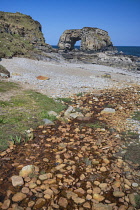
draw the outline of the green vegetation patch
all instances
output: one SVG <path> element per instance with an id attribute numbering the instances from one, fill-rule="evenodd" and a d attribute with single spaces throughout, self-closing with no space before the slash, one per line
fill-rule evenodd
<path id="1" fill-rule="evenodd" d="M 0 150 L 2 150 L 6 148 L 12 136 L 13 138 L 21 136 L 20 140 L 21 142 L 24 137 L 25 133 L 25 130 L 27 130 L 31 128 L 34 128 L 43 123 L 42 119 L 47 118 L 51 120 L 56 120 L 50 116 L 49 118 L 48 111 L 54 111 L 58 113 L 62 111 L 65 107 L 62 103 L 55 101 L 55 100 L 37 92 L 31 90 L 29 91 L 22 91 L 21 90 L 20 95 L 16 95 L 9 100 L 10 101 L 0 101 L 0 107 L 1 111 L 0 116 L 0 128 L 1 126 L 0 135 Z M 11 84 L 7 84 L 1 82 L 1 92 L 5 90 L 6 92 L 6 87 Z M 13 87 L 17 87 L 17 85 L 13 83 L 12 82 Z"/>
<path id="2" fill-rule="evenodd" d="M 3 92 L 11 91 L 13 89 L 19 89 L 20 88 L 19 85 L 13 82 L 10 82 L 0 81 L 0 90 L 1 94 Z"/>
<path id="3" fill-rule="evenodd" d="M 140 111 L 136 111 L 135 113 L 134 111 L 134 114 L 132 118 L 132 119 L 140 121 Z"/>

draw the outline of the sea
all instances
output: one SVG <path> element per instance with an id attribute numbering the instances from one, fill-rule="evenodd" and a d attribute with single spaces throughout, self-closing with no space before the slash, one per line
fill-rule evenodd
<path id="1" fill-rule="evenodd" d="M 140 57 L 140 46 L 115 46 L 118 52 L 124 54 L 125 55 L 129 55 L 136 56 Z M 53 48 L 58 48 L 58 46 L 56 45 L 52 45 Z M 80 49 L 80 46 L 75 46 L 75 48 Z"/>

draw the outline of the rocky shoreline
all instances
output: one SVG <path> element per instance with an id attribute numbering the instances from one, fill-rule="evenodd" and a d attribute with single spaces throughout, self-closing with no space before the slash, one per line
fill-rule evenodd
<path id="1" fill-rule="evenodd" d="M 59 63 L 54 59 L 50 61 L 33 60 L 25 58 L 18 58 L 17 57 L 10 59 L 2 59 L 1 63 L 10 73 L 10 77 L 6 80 L 20 83 L 24 88 L 34 89 L 44 94 L 46 94 L 52 97 L 68 97 L 74 94 L 77 94 L 83 92 L 92 92 L 100 89 L 117 88 L 121 88 L 128 87 L 134 84 L 138 84 L 139 86 L 140 80 L 140 74 L 135 71 L 126 70 L 102 65 L 90 64 L 78 62 L 72 63 L 68 62 L 60 57 Z M 42 78 L 38 76 L 42 76 Z"/>

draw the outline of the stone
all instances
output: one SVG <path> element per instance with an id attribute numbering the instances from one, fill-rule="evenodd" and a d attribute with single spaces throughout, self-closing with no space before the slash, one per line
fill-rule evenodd
<path id="1" fill-rule="evenodd" d="M 51 116 L 57 116 L 58 114 L 54 111 L 48 111 L 48 115 Z"/>
<path id="2" fill-rule="evenodd" d="M 4 66 L 0 65 L 0 77 L 6 78 L 10 77 L 10 73 Z"/>
<path id="3" fill-rule="evenodd" d="M 87 200 L 91 200 L 92 198 L 93 197 L 89 194 L 87 194 L 86 199 Z"/>
<path id="4" fill-rule="evenodd" d="M 30 189 L 34 189 L 37 185 L 36 183 L 30 183 L 29 186 Z"/>
<path id="5" fill-rule="evenodd" d="M 43 174 L 39 176 L 39 179 L 43 181 L 47 179 L 48 179 L 52 178 L 52 174 L 50 173 L 45 173 L 47 174 Z"/>
<path id="6" fill-rule="evenodd" d="M 127 207 L 128 206 L 122 205 L 117 209 L 120 210 L 127 210 L 129 208 Z"/>
<path id="7" fill-rule="evenodd" d="M 24 178 L 32 174 L 34 174 L 35 168 L 35 166 L 31 165 L 26 165 L 28 166 L 24 166 L 19 173 L 20 176 Z"/>
<path id="8" fill-rule="evenodd" d="M 27 187 L 23 187 L 21 191 L 22 193 L 27 194 L 29 193 L 29 188 Z"/>
<path id="9" fill-rule="evenodd" d="M 37 199 L 37 200 L 34 206 L 34 209 L 40 209 L 45 205 L 46 201 L 44 198 L 41 198 Z"/>
<path id="10" fill-rule="evenodd" d="M 117 181 L 113 182 L 113 185 L 111 186 L 118 188 L 120 187 L 121 183 L 121 181 Z"/>
<path id="11" fill-rule="evenodd" d="M 62 197 L 60 197 L 58 203 L 58 205 L 64 208 L 67 208 L 68 202 L 66 198 Z"/>
<path id="12" fill-rule="evenodd" d="M 44 191 L 44 194 L 47 194 L 51 196 L 53 195 L 53 191 L 50 189 L 48 189 Z"/>
<path id="13" fill-rule="evenodd" d="M 10 205 L 11 201 L 8 199 L 6 200 L 5 200 L 1 207 L 3 209 L 8 209 Z"/>
<path id="14" fill-rule="evenodd" d="M 25 199 L 26 197 L 27 196 L 23 193 L 19 192 L 17 193 L 12 197 L 12 201 L 17 202 L 19 202 Z"/>
<path id="15" fill-rule="evenodd" d="M 51 199 L 51 195 L 47 194 L 46 195 L 45 193 L 44 198 L 48 200 Z"/>
<path id="16" fill-rule="evenodd" d="M 74 44 L 75 46 L 76 41 L 81 40 L 81 44 L 80 49 L 83 51 L 95 51 L 107 48 L 113 46 L 109 36 L 108 37 L 108 32 L 105 31 L 101 29 L 97 28 L 87 27 L 85 27 L 81 29 L 65 30 L 61 36 L 58 44 L 59 49 L 64 50 L 70 50 L 74 49 Z"/>
<path id="17" fill-rule="evenodd" d="M 89 202 L 87 202 L 83 204 L 83 207 L 89 209 L 91 209 L 91 206 Z"/>
<path id="18" fill-rule="evenodd" d="M 105 204 L 100 203 L 98 204 L 93 204 L 92 209 L 93 210 L 112 210 L 112 206 Z"/>
<path id="19" fill-rule="evenodd" d="M 30 201 L 28 204 L 28 207 L 33 207 L 35 203 L 34 201 Z"/>
<path id="20" fill-rule="evenodd" d="M 85 179 L 86 178 L 84 174 L 81 174 L 80 179 L 81 181 Z"/>
<path id="21" fill-rule="evenodd" d="M 51 78 L 44 76 L 37 76 L 36 78 L 39 80 L 49 80 Z"/>
<path id="22" fill-rule="evenodd" d="M 71 191 L 66 191 L 66 196 L 68 199 L 73 198 L 79 197 L 78 196 L 78 195 Z"/>
<path id="23" fill-rule="evenodd" d="M 73 201 L 77 204 L 81 204 L 85 202 L 85 199 L 77 197 L 72 197 Z"/>
<path id="24" fill-rule="evenodd" d="M 60 170 L 65 167 L 65 164 L 61 164 L 55 167 L 56 170 Z"/>
<path id="25" fill-rule="evenodd" d="M 135 207 L 136 205 L 136 199 L 135 198 L 136 194 L 132 193 L 128 195 L 130 203 Z"/>
<path id="26" fill-rule="evenodd" d="M 132 187 L 138 187 L 139 186 L 138 183 L 132 183 Z"/>
<path id="27" fill-rule="evenodd" d="M 93 195 L 94 193 L 97 194 L 95 193 L 100 194 L 101 190 L 99 187 L 94 187 L 93 190 Z"/>
<path id="28" fill-rule="evenodd" d="M 81 197 L 82 196 L 86 193 L 85 192 L 82 188 L 77 188 L 79 189 L 74 190 L 74 194 L 75 193 L 79 196 Z"/>
<path id="29" fill-rule="evenodd" d="M 106 172 L 107 171 L 106 166 L 105 168 L 104 166 L 100 168 L 101 173 L 102 172 Z"/>
<path id="30" fill-rule="evenodd" d="M 106 190 L 108 185 L 106 184 L 108 183 L 102 183 L 98 186 L 102 189 L 101 190 L 105 191 Z"/>
<path id="31" fill-rule="evenodd" d="M 104 108 L 101 112 L 101 114 L 114 114 L 115 113 L 115 109 L 111 108 Z"/>
<path id="32" fill-rule="evenodd" d="M 46 118 L 44 119 L 43 120 L 44 124 L 47 125 L 54 125 L 54 123 L 50 120 Z"/>
<path id="33" fill-rule="evenodd" d="M 20 176 L 13 176 L 11 177 L 12 183 L 12 184 L 14 187 L 18 186 L 22 186 L 24 183 L 23 178 Z"/>
<path id="34" fill-rule="evenodd" d="M 113 193 L 114 197 L 122 197 L 126 195 L 122 192 L 120 191 L 114 191 Z"/>
<path id="35" fill-rule="evenodd" d="M 93 193 L 93 199 L 94 199 L 100 202 L 101 200 L 102 202 L 105 198 L 105 197 L 100 195 L 100 194 L 95 193 L 94 195 Z"/>

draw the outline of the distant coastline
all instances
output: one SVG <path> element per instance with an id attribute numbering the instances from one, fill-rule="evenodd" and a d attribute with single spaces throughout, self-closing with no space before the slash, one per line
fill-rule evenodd
<path id="1" fill-rule="evenodd" d="M 124 55 L 129 55 L 136 56 L 140 57 L 140 46 L 115 46 L 120 54 L 121 51 Z M 58 49 L 58 46 L 56 45 L 52 45 L 53 48 Z M 80 49 L 80 46 L 75 46 L 76 49 Z"/>

